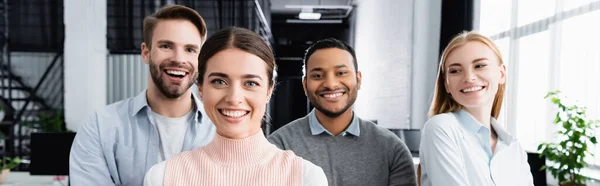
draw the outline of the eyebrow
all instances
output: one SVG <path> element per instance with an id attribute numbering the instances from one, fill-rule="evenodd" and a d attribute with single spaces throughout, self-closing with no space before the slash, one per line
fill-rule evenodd
<path id="1" fill-rule="evenodd" d="M 229 76 L 227 74 L 218 72 L 213 72 L 209 74 L 208 77 L 217 76 L 217 77 L 228 78 Z"/>
<path id="2" fill-rule="evenodd" d="M 156 42 L 159 44 L 167 44 L 171 45 L 175 43 L 174 42 L 169 40 L 160 40 Z"/>
<path id="3" fill-rule="evenodd" d="M 244 74 L 246 75 L 242 75 L 242 78 L 248 79 L 255 78 L 262 80 L 263 79 L 259 76 L 254 74 Z"/>
<path id="4" fill-rule="evenodd" d="M 172 45 L 176 44 L 172 41 L 168 40 L 160 40 L 156 42 L 159 44 L 164 44 Z M 185 47 L 189 48 L 198 49 L 199 47 L 199 45 L 197 44 L 186 44 Z"/>
<path id="5" fill-rule="evenodd" d="M 480 62 L 478 61 L 488 60 L 488 58 L 482 57 L 480 58 L 475 59 L 471 62 L 473 63 Z M 462 66 L 458 63 L 453 63 L 449 65 L 449 67 L 456 66 Z"/>
<path id="6" fill-rule="evenodd" d="M 195 44 L 186 44 L 185 47 L 187 48 L 198 49 L 199 47 L 199 45 Z"/>
<path id="7" fill-rule="evenodd" d="M 339 65 L 336 65 L 335 68 L 337 69 L 341 68 L 348 67 L 347 65 L 343 64 Z"/>
<path id="8" fill-rule="evenodd" d="M 229 78 L 229 76 L 227 74 L 219 72 L 213 72 L 209 74 L 208 77 L 215 76 L 225 78 Z M 241 78 L 247 79 L 256 78 L 262 80 L 263 80 L 260 76 L 253 74 L 246 74 L 241 76 L 243 77 Z"/>
<path id="9" fill-rule="evenodd" d="M 310 72 L 317 71 L 324 71 L 324 69 L 320 67 L 317 67 L 312 69 L 311 68 Z"/>
<path id="10" fill-rule="evenodd" d="M 317 71 L 324 71 L 324 69 L 320 67 L 317 67 L 312 69 L 311 68 L 310 72 Z M 345 64 L 340 64 L 342 65 L 337 65 L 333 68 L 339 69 L 340 68 L 344 68 L 347 67 L 345 68 L 349 67 Z"/>

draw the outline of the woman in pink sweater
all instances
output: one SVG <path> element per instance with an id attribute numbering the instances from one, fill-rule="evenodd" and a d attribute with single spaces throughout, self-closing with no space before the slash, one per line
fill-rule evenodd
<path id="1" fill-rule="evenodd" d="M 314 186 L 327 185 L 327 179 L 321 168 L 289 151 L 283 151 L 268 142 L 261 129 L 261 125 L 266 106 L 272 94 L 275 83 L 276 65 L 271 49 L 258 34 L 246 29 L 233 27 L 219 31 L 209 38 L 202 47 L 199 56 L 198 84 L 199 94 L 204 104 L 204 109 L 206 114 L 216 126 L 217 136 L 206 146 L 182 153 L 171 159 L 153 166 L 145 176 L 144 185 L 149 186 L 163 185 L 168 186 L 198 185 L 221 186 L 231 185 L 274 186 L 296 186 L 309 185 Z"/>

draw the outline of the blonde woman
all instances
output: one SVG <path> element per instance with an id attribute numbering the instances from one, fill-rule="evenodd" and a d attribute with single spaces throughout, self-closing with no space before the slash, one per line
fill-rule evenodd
<path id="1" fill-rule="evenodd" d="M 453 39 L 444 50 L 439 67 L 434 95 L 429 114 L 430 119 L 426 122 L 422 130 L 422 138 L 420 149 L 421 171 L 421 184 L 425 186 L 486 186 L 490 185 L 505 186 L 513 186 L 534 185 L 527 160 L 526 153 L 515 138 L 504 129 L 497 120 L 502 104 L 506 80 L 506 67 L 503 62 L 499 50 L 490 39 L 476 32 L 464 32 Z"/>

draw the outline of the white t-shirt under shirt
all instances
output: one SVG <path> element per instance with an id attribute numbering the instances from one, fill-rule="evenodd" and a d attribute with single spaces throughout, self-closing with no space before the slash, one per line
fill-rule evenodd
<path id="1" fill-rule="evenodd" d="M 171 118 L 160 115 L 154 112 L 152 112 L 153 119 L 159 133 L 160 143 L 159 147 L 160 153 L 158 154 L 159 158 L 159 162 L 167 160 L 174 156 L 178 154 L 182 151 L 185 134 L 187 130 L 189 124 L 193 118 L 192 110 L 185 115 L 181 117 L 175 118 Z"/>

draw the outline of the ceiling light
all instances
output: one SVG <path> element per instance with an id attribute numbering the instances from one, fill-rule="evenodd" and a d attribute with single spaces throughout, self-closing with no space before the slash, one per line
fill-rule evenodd
<path id="1" fill-rule="evenodd" d="M 321 14 L 320 13 L 306 12 L 302 12 L 300 13 L 299 14 L 299 19 L 313 20 L 317 20 L 321 18 Z"/>

